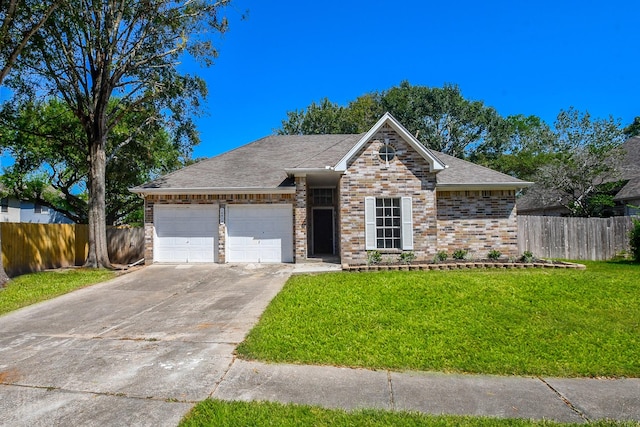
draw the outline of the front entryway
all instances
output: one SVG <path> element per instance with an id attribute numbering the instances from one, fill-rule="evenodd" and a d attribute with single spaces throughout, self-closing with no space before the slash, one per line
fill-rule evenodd
<path id="1" fill-rule="evenodd" d="M 313 220 L 312 229 L 312 255 L 330 254 L 334 254 L 334 228 L 333 209 L 317 208 L 312 211 Z"/>

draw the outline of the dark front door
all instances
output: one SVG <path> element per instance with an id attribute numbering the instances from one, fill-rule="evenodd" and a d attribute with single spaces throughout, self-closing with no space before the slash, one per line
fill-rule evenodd
<path id="1" fill-rule="evenodd" d="M 313 255 L 322 254 L 334 254 L 333 221 L 333 209 L 313 209 Z"/>

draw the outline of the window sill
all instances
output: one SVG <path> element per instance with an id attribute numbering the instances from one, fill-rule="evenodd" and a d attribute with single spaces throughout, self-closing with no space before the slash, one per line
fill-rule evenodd
<path id="1" fill-rule="evenodd" d="M 385 249 L 377 248 L 379 249 L 374 249 L 376 250 L 382 254 L 399 254 L 403 252 L 403 250 L 399 249 Z"/>

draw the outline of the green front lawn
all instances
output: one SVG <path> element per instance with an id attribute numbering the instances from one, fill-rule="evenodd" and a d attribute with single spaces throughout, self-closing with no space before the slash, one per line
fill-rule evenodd
<path id="1" fill-rule="evenodd" d="M 4 314 L 17 309 L 64 294 L 76 289 L 111 279 L 115 276 L 115 272 L 107 270 L 75 269 L 41 272 L 23 275 L 12 279 L 5 288 L 0 288 L 0 315 Z"/>
<path id="2" fill-rule="evenodd" d="M 267 309 L 262 319 L 236 351 L 245 358 L 277 362 L 332 365 L 401 370 L 426 370 L 515 375 L 640 377 L 640 264 L 589 262 L 587 270 L 552 270 L 548 269 L 346 273 L 293 276 Z"/>
<path id="3" fill-rule="evenodd" d="M 213 426 L 218 427 L 271 426 L 286 427 L 301 426 L 329 426 L 336 427 L 347 426 L 351 427 L 356 426 L 379 427 L 385 426 L 438 427 L 458 426 L 467 427 L 495 427 L 575 426 L 583 424 L 562 424 L 546 421 L 535 421 L 519 419 L 503 419 L 476 417 L 448 416 L 432 416 L 416 413 L 375 410 L 366 410 L 351 412 L 299 405 L 285 405 L 276 403 L 260 402 L 225 402 L 213 400 L 205 400 L 196 406 L 180 423 L 180 427 Z M 588 424 L 595 427 L 616 426 L 637 426 L 635 422 L 619 423 L 608 421 L 600 421 Z"/>

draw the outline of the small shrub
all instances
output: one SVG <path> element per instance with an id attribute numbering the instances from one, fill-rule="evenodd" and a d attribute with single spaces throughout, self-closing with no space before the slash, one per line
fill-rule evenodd
<path id="1" fill-rule="evenodd" d="M 454 259 L 459 260 L 463 260 L 467 257 L 468 253 L 468 251 L 463 249 L 458 249 L 452 255 Z"/>
<path id="2" fill-rule="evenodd" d="M 631 253 L 633 258 L 636 262 L 640 262 L 640 220 L 633 219 L 633 227 L 629 233 Z"/>
<path id="3" fill-rule="evenodd" d="M 372 250 L 374 251 L 367 251 L 367 264 L 370 265 L 375 265 L 380 263 L 382 259 L 381 253 L 376 250 Z"/>
<path id="4" fill-rule="evenodd" d="M 525 251 L 521 257 L 521 261 L 527 263 L 532 263 L 535 258 L 532 252 L 530 251 Z"/>
<path id="5" fill-rule="evenodd" d="M 404 252 L 400 254 L 399 259 L 400 263 L 407 264 L 409 264 L 415 260 L 416 256 L 415 256 L 414 252 L 410 251 L 408 252 Z"/>
<path id="6" fill-rule="evenodd" d="M 386 255 L 388 256 L 383 256 L 382 261 L 382 263 L 389 265 L 395 264 L 397 261 L 395 257 L 390 255 Z"/>
<path id="7" fill-rule="evenodd" d="M 490 250 L 488 254 L 488 258 L 495 261 L 499 259 L 500 258 L 502 254 L 500 251 L 496 250 Z"/>
<path id="8" fill-rule="evenodd" d="M 434 258 L 434 262 L 442 262 L 447 260 L 448 259 L 448 255 L 446 251 L 442 250 L 437 252 Z"/>

